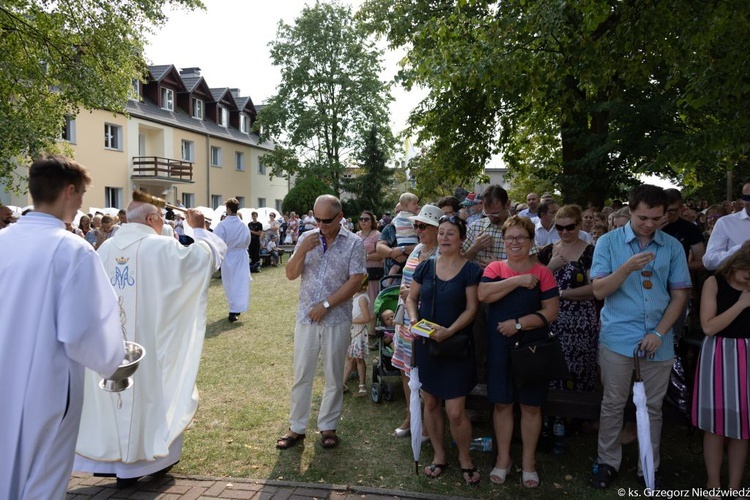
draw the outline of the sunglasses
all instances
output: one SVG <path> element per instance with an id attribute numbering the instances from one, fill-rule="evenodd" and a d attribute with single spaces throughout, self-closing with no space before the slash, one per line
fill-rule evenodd
<path id="1" fill-rule="evenodd" d="M 742 195 L 741 197 L 742 201 L 749 202 L 750 202 L 750 195 Z"/>
<path id="2" fill-rule="evenodd" d="M 428 224 L 420 223 L 414 223 L 413 226 L 415 230 L 419 230 L 422 231 L 426 229 L 429 225 Z"/>
<path id="3" fill-rule="evenodd" d="M 559 224 L 555 224 L 555 229 L 560 232 L 567 231 L 569 232 L 574 231 L 577 225 L 574 223 L 572 224 L 564 225 L 564 226 Z"/>
<path id="4" fill-rule="evenodd" d="M 438 222 L 441 224 L 445 222 L 448 222 L 452 224 L 460 224 L 459 221 L 463 222 L 460 218 L 454 215 L 445 215 L 441 217 L 440 218 Z"/>
<path id="5" fill-rule="evenodd" d="M 373 220 L 369 217 L 360 217 L 359 221 L 363 221 L 367 222 Z"/>
<path id="6" fill-rule="evenodd" d="M 333 217 L 327 219 L 323 219 L 319 218 L 315 215 L 314 218 L 317 223 L 328 224 L 332 223 L 338 216 L 341 212 L 336 213 Z"/>
<path id="7" fill-rule="evenodd" d="M 649 278 L 653 275 L 652 271 L 641 271 L 640 275 L 646 279 L 642 282 L 643 288 L 648 289 L 652 289 L 653 285 L 652 281 L 648 279 Z"/>

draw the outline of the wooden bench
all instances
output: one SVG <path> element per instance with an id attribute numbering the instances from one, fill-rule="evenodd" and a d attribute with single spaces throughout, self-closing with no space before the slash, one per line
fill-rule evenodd
<path id="1" fill-rule="evenodd" d="M 559 416 L 569 418 L 578 418 L 588 420 L 598 420 L 600 413 L 600 407 L 602 399 L 602 393 L 598 390 L 589 392 L 577 391 L 549 390 L 546 406 L 542 409 L 545 416 Z M 467 397 L 466 407 L 477 410 L 492 410 L 492 405 L 487 398 L 487 384 L 477 384 Z"/>
<path id="2" fill-rule="evenodd" d="M 261 253 L 259 257 L 260 257 L 261 267 L 267 267 L 271 265 L 271 255 L 267 253 Z M 284 253 L 284 249 L 278 248 L 277 252 L 279 256 L 279 260 L 278 264 L 282 263 Z"/>

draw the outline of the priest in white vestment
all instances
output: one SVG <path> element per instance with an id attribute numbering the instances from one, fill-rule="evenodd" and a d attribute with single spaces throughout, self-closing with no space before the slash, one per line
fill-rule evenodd
<path id="1" fill-rule="evenodd" d="M 250 230 L 238 216 L 239 204 L 238 199 L 232 198 L 225 203 L 227 217 L 219 223 L 213 232 L 228 245 L 227 255 L 221 266 L 221 273 L 222 281 L 229 308 L 228 322 L 236 322 L 240 314 L 248 309 L 250 293 L 250 273 L 248 249 L 251 239 Z"/>
<path id="2" fill-rule="evenodd" d="M 160 235 L 163 224 L 161 210 L 151 203 L 132 201 L 127 210 L 128 223 L 99 248 L 99 254 L 124 311 L 123 320 L 128 339 L 144 346 L 147 354 L 133 378 L 133 387 L 117 394 L 107 393 L 98 388 L 98 376 L 88 371 L 86 375 L 85 398 L 74 470 L 117 476 L 119 486 L 125 486 L 143 476 L 166 471 L 180 459 L 182 447 L 182 433 L 191 421 L 198 406 L 198 394 L 195 384 L 204 340 L 209 281 L 226 254 L 226 246 L 221 239 L 204 229 L 204 217 L 199 211 L 188 210 L 188 224 L 193 228 L 195 243 L 186 248 L 173 238 Z M 136 200 L 148 195 L 137 192 L 133 194 Z"/>
<path id="3" fill-rule="evenodd" d="M 20 218 L 18 222 L 0 232 L 0 282 L 4 291 L 0 306 L 0 376 L 3 404 L 0 410 L 0 499 L 64 499 L 72 467 L 83 398 L 84 366 L 109 377 L 117 369 L 125 356 L 116 297 L 93 247 L 83 239 L 65 230 L 65 222 L 71 222 L 82 203 L 82 196 L 91 180 L 85 168 L 73 161 L 61 156 L 50 156 L 35 161 L 29 170 L 29 188 L 36 210 Z"/>

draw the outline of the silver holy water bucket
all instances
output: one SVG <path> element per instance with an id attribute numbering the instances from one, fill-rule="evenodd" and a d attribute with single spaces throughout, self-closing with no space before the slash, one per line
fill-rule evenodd
<path id="1" fill-rule="evenodd" d="M 116 372 L 108 378 L 102 379 L 99 383 L 99 387 L 104 390 L 110 392 L 120 392 L 125 390 L 132 385 L 132 376 L 137 369 L 138 365 L 145 355 L 145 348 L 137 343 L 130 341 L 125 341 L 125 355 L 123 360 Z"/>

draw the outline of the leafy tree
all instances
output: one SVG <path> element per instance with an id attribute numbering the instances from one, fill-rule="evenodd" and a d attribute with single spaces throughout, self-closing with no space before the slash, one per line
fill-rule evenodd
<path id="1" fill-rule="evenodd" d="M 287 194 L 282 203 L 282 212 L 286 213 L 294 211 L 302 217 L 310 210 L 313 209 L 314 203 L 317 197 L 323 194 L 333 194 L 333 189 L 320 179 L 313 176 L 308 176 L 297 180 L 293 188 Z"/>
<path id="2" fill-rule="evenodd" d="M 481 170 L 492 154 L 501 153 L 512 172 L 524 176 L 531 173 L 560 187 L 565 202 L 602 204 L 603 199 L 634 184 L 636 173 L 657 173 L 681 180 L 692 178 L 698 169 L 716 169 L 717 164 L 736 166 L 750 148 L 747 131 L 749 82 L 741 69 L 750 37 L 750 3 L 736 0 L 685 3 L 677 0 L 612 2 L 585 0 L 550 2 L 468 0 L 366 0 L 361 14 L 373 31 L 386 35 L 391 46 L 409 48 L 399 80 L 408 87 L 421 84 L 431 90 L 409 120 L 422 142 L 428 143 L 425 177 L 439 178 L 450 174 L 469 177 Z"/>
<path id="3" fill-rule="evenodd" d="M 382 138 L 387 153 L 392 143 L 387 114 L 388 104 L 391 100 L 387 85 L 379 79 L 381 51 L 376 49 L 364 30 L 354 22 L 350 8 L 341 5 L 316 2 L 314 6 L 306 6 L 292 27 L 280 21 L 277 32 L 277 39 L 270 43 L 272 63 L 281 68 L 282 80 L 277 94 L 268 101 L 259 114 L 259 122 L 263 131 L 300 160 L 291 161 L 290 156 L 268 155 L 263 159 L 270 168 L 272 175 L 290 176 L 305 169 L 326 180 L 336 195 L 340 195 L 344 169 L 354 155 L 364 147 L 364 138 L 373 126 Z"/>
<path id="4" fill-rule="evenodd" d="M 142 78 L 146 65 L 140 56 L 147 31 L 165 21 L 164 6 L 179 5 L 191 9 L 204 7 L 199 0 L 120 0 L 112 3 L 95 0 L 68 0 L 64 2 L 53 2 L 46 0 L 4 0 L 0 6 L 0 66 L 2 73 L 0 90 L 0 183 L 11 189 L 20 190 L 26 181 L 14 176 L 16 165 L 45 151 L 55 150 L 55 141 L 59 137 L 67 114 L 76 115 L 79 109 L 109 109 L 115 112 L 123 112 L 134 80 Z"/>
<path id="5" fill-rule="evenodd" d="M 354 194 L 356 205 L 354 211 L 368 209 L 379 215 L 387 206 L 385 202 L 386 192 L 393 180 L 393 171 L 386 165 L 387 157 L 378 139 L 378 130 L 373 126 L 365 139 L 364 149 L 358 159 L 363 172 L 352 179 L 345 181 L 343 185 L 346 191 Z"/>

